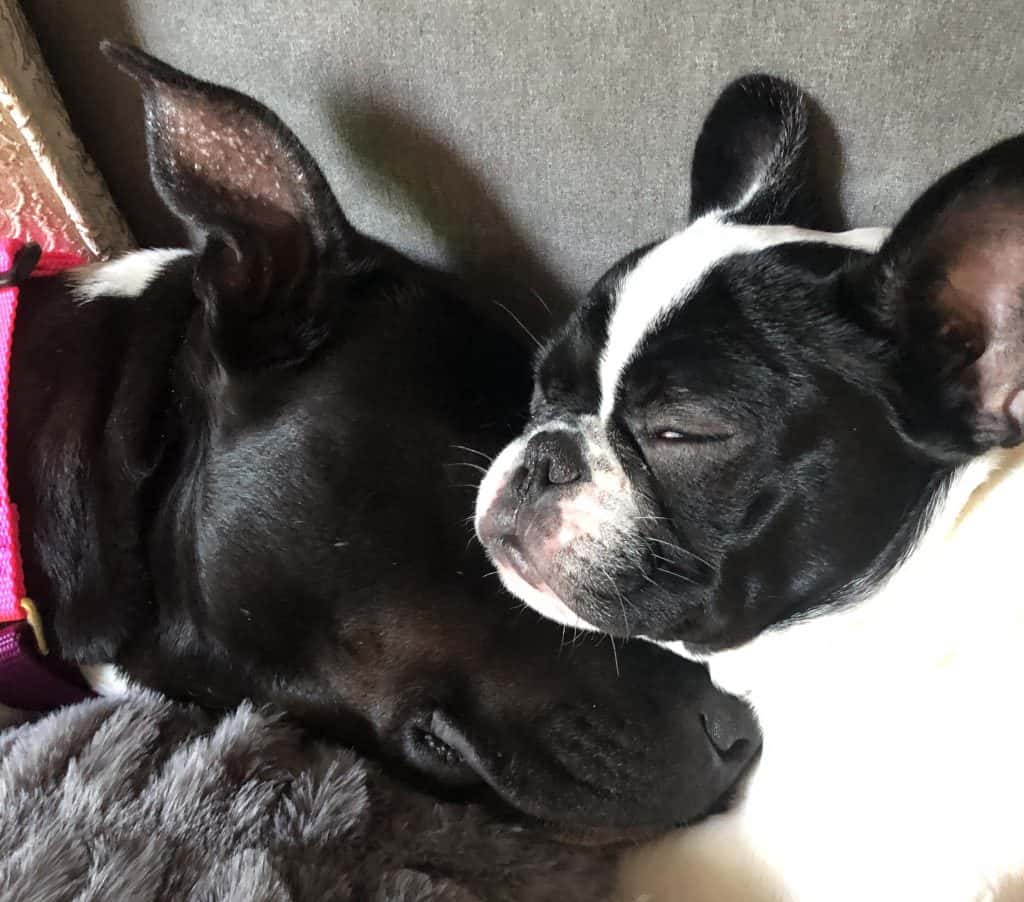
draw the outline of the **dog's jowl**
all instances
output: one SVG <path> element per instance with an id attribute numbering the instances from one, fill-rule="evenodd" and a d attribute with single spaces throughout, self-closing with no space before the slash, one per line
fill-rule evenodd
<path id="1" fill-rule="evenodd" d="M 676 235 L 636 251 L 611 268 L 540 355 L 529 424 L 493 463 L 477 499 L 477 528 L 510 591 L 554 619 L 619 635 L 644 635 L 709 663 L 716 683 L 750 696 L 765 734 L 765 753 L 741 807 L 646 858 L 631 871 L 632 886 L 662 899 L 961 900 L 977 898 L 1024 869 L 1021 689 L 1024 685 L 1024 601 L 1019 566 L 1024 496 L 1024 137 L 1008 139 L 951 171 L 922 196 L 892 231 L 818 232 L 806 100 L 798 89 L 773 77 L 750 76 L 729 86 L 711 110 L 695 145 L 689 225 Z"/>

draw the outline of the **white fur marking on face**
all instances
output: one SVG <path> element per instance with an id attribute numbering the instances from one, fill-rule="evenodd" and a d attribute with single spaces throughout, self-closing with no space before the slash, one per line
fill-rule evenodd
<path id="1" fill-rule="evenodd" d="M 478 488 L 475 509 L 475 525 L 478 529 L 480 522 L 504 488 L 509 477 L 521 465 L 522 456 L 530 436 L 523 436 L 508 444 L 490 465 Z"/>
<path id="2" fill-rule="evenodd" d="M 129 253 L 109 261 L 79 267 L 67 273 L 73 295 L 78 302 L 87 303 L 101 297 L 138 297 L 170 263 L 192 252 L 185 249 L 149 249 Z"/>
<path id="3" fill-rule="evenodd" d="M 883 228 L 858 229 L 840 233 L 821 232 L 789 226 L 748 226 L 723 222 L 719 213 L 712 213 L 699 219 L 648 252 L 620 282 L 608 331 L 608 339 L 601 358 L 599 376 L 602 394 L 600 416 L 605 422 L 611 416 L 621 375 L 643 342 L 670 313 L 682 306 L 703 277 L 719 262 L 734 255 L 754 252 L 785 243 L 810 242 L 831 244 L 871 252 L 876 251 L 890 231 Z"/>
<path id="4" fill-rule="evenodd" d="M 122 698 L 133 694 L 139 691 L 139 687 L 121 670 L 115 664 L 103 664 L 101 665 L 80 665 L 79 669 L 93 692 L 104 697 Z"/>

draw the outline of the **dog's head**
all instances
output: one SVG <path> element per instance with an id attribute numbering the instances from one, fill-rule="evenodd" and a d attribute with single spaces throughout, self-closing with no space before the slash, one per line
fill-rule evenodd
<path id="1" fill-rule="evenodd" d="M 478 470 L 521 427 L 530 392 L 529 356 L 504 330 L 473 311 L 453 279 L 428 270 L 360 234 L 347 222 L 314 161 L 279 119 L 249 97 L 192 79 L 132 49 L 106 51 L 143 86 L 153 177 L 163 198 L 190 228 L 193 254 L 176 262 L 125 309 L 166 331 L 160 304 L 184 311 L 169 337 L 174 349 L 164 406 L 126 433 L 155 449 L 137 496 L 145 506 L 146 567 L 151 576 L 152 604 L 88 631 L 76 609 L 63 619 L 62 649 L 82 660 L 108 647 L 129 676 L 180 697 L 223 706 L 246 696 L 282 706 L 302 719 L 409 769 L 436 786 L 491 788 L 507 805 L 562 834 L 609 839 L 668 828 L 706 813 L 731 789 L 760 745 L 750 710 L 712 686 L 704 669 L 648 646 L 579 642 L 504 597 L 469 529 Z"/>
<path id="2" fill-rule="evenodd" d="M 906 550 L 953 467 L 986 449 L 1021 442 L 1024 409 L 1024 137 L 1002 143 L 945 176 L 917 202 L 887 240 L 878 229 L 835 234 L 804 230 L 815 214 L 807 187 L 810 154 L 805 97 L 794 86 L 767 76 L 749 76 L 729 86 L 712 109 L 697 140 L 693 162 L 690 222 L 680 233 L 627 255 L 602 278 L 537 360 L 531 423 L 498 458 L 481 486 L 476 527 L 508 588 L 537 609 L 565 623 L 683 642 L 696 653 L 740 645 L 766 627 L 852 597 L 884 575 Z"/>

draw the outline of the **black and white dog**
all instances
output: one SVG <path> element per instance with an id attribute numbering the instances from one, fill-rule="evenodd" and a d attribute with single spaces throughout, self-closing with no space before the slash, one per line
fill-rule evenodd
<path id="1" fill-rule="evenodd" d="M 799 89 L 769 76 L 749 76 L 729 86 L 711 110 L 695 146 L 689 226 L 626 257 L 604 276 L 539 358 L 529 428 L 494 461 L 478 496 L 477 529 L 509 590 L 555 620 L 620 635 L 644 635 L 708 662 L 718 685 L 747 695 L 759 714 L 766 748 L 741 806 L 639 857 L 627 874 L 630 888 L 659 900 L 964 900 L 985 898 L 1024 871 L 1024 592 L 1020 584 L 1024 500 L 1024 136 L 1005 141 L 950 172 L 919 199 L 893 231 L 816 232 L 805 99 Z"/>
<path id="2" fill-rule="evenodd" d="M 315 162 L 275 115 L 243 94 L 197 81 L 135 50 L 108 46 L 107 53 L 143 87 L 152 175 L 162 197 L 191 230 L 192 248 L 143 252 L 24 284 L 14 340 L 10 415 L 12 492 L 20 510 L 26 580 L 60 654 L 85 667 L 101 692 L 126 678 L 205 705 L 225 706 L 247 698 L 279 705 L 305 722 L 403 766 L 436 787 L 490 788 L 508 807 L 557 834 L 597 840 L 664 831 L 718 807 L 759 748 L 757 727 L 748 708 L 713 687 L 704 668 L 639 642 L 614 650 L 606 643 L 564 643 L 564 630 L 507 603 L 469 529 L 480 459 L 498 451 L 521 427 L 530 392 L 529 357 L 505 329 L 475 310 L 455 279 L 427 269 L 357 232 L 346 220 Z"/>

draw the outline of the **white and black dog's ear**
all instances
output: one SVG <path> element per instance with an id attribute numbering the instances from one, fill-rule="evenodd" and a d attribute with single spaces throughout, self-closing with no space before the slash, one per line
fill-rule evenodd
<path id="1" fill-rule="evenodd" d="M 750 225 L 783 224 L 810 227 L 816 224 L 815 199 L 809 184 L 811 161 L 808 149 L 809 103 L 803 91 L 785 80 L 765 74 L 752 74 L 741 77 L 726 87 L 707 115 L 696 143 L 691 172 L 690 221 L 717 210 L 729 221 Z"/>
<path id="2" fill-rule="evenodd" d="M 198 256 L 194 286 L 205 308 L 214 350 L 228 366 L 248 367 L 301 360 L 323 339 L 327 326 L 334 271 L 354 235 L 318 166 L 292 132 L 266 107 L 245 95 L 223 87 L 199 81 L 138 50 L 105 42 L 102 48 L 107 57 L 138 82 L 144 97 L 148 150 L 153 181 L 164 202 L 188 226 Z"/>
<path id="3" fill-rule="evenodd" d="M 953 455 L 978 453 L 993 447 L 1012 447 L 1024 441 L 1024 134 L 996 145 L 949 172 L 918 199 L 874 258 L 865 266 L 871 306 L 885 332 L 894 338 L 898 351 L 897 378 L 903 410 L 912 434 L 933 448 Z"/>

